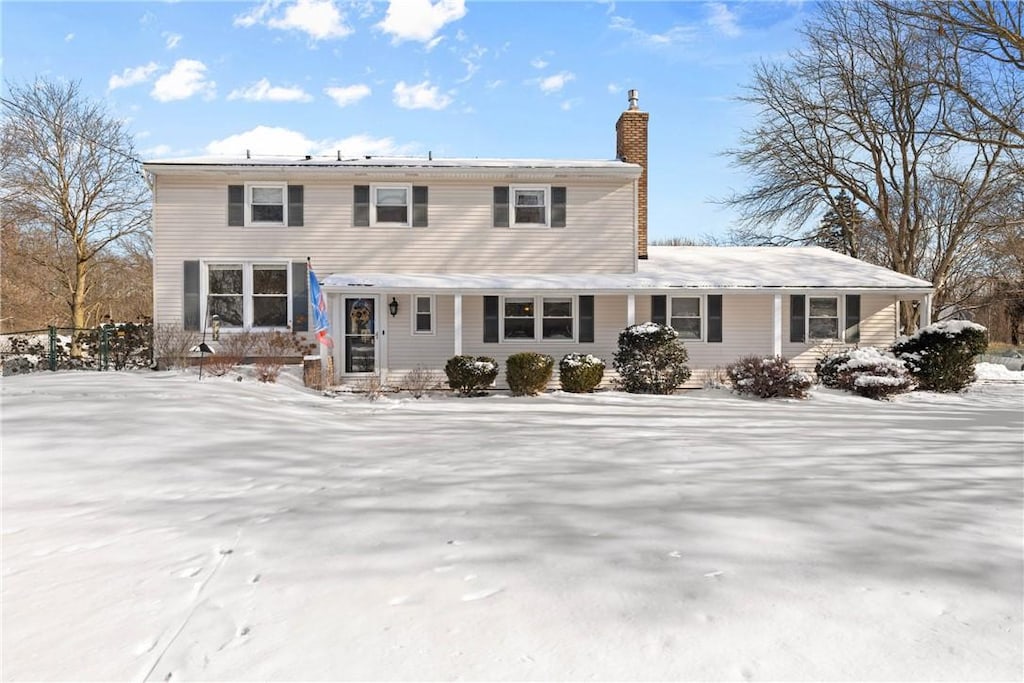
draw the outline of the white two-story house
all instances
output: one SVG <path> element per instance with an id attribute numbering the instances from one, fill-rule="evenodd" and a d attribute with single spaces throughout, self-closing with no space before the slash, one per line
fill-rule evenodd
<path id="1" fill-rule="evenodd" d="M 236 329 L 310 331 L 311 312 L 306 272 L 309 257 L 327 298 L 336 383 L 377 375 L 384 383 L 400 383 L 402 376 L 417 367 L 440 372 L 449 358 L 458 354 L 487 355 L 503 363 L 510 354 L 530 350 L 560 357 L 569 352 L 592 353 L 610 363 L 622 328 L 648 319 L 673 325 L 687 345 L 696 384 L 711 370 L 750 354 L 783 355 L 809 368 L 825 349 L 857 344 L 888 345 L 898 334 L 900 305 L 918 305 L 927 321 L 931 284 L 819 248 L 647 247 L 648 113 L 639 110 L 634 90 L 628 106 L 616 123 L 616 159 L 601 160 L 376 158 L 208 158 L 156 161 L 144 164 L 153 185 L 154 321 L 202 331 L 217 314 L 222 336 Z"/>

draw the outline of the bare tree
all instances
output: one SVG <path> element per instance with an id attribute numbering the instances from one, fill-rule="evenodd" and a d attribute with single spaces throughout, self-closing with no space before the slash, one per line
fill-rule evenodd
<path id="1" fill-rule="evenodd" d="M 89 318 L 87 302 L 103 258 L 148 229 L 149 193 L 134 155 L 132 141 L 122 122 L 111 117 L 100 105 L 84 98 L 77 84 L 39 80 L 28 86 L 8 86 L 8 96 L 0 99 L 5 113 L 2 128 L 2 206 L 5 215 L 17 216 L 17 228 L 27 234 L 45 237 L 49 248 L 28 256 L 40 267 L 48 270 L 60 283 L 73 327 L 85 327 Z"/>
<path id="2" fill-rule="evenodd" d="M 725 200 L 743 211 L 739 229 L 734 235 L 742 241 L 777 242 L 779 224 L 790 241 L 801 241 L 824 203 L 838 211 L 835 197 L 844 190 L 865 211 L 865 228 L 872 232 L 878 249 L 864 250 L 863 239 L 858 256 L 935 283 L 937 311 L 957 299 L 956 281 L 972 268 L 983 246 L 981 218 L 1007 197 L 1019 181 L 1004 160 L 1012 130 L 993 131 L 992 139 L 957 139 L 946 134 L 948 103 L 938 85 L 943 62 L 951 54 L 941 35 L 910 26 L 881 0 L 854 0 L 822 4 L 819 16 L 802 29 L 807 45 L 784 64 L 760 64 L 744 100 L 761 110 L 757 125 L 743 134 L 740 148 L 727 152 L 754 177 L 753 187 Z"/>

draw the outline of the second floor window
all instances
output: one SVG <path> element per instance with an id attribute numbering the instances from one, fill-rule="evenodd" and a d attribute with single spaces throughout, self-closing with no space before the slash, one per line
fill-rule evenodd
<path id="1" fill-rule="evenodd" d="M 248 203 L 248 223 L 252 225 L 284 225 L 286 208 L 286 185 L 247 185 Z"/>
<path id="2" fill-rule="evenodd" d="M 514 206 L 514 225 L 547 225 L 547 188 L 513 188 Z"/>
<path id="3" fill-rule="evenodd" d="M 372 190 L 372 225 L 396 225 L 405 226 L 409 225 L 410 199 L 410 186 L 374 186 Z"/>

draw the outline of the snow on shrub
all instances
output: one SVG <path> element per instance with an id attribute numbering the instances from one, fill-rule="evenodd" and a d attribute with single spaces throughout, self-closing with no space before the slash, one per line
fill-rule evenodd
<path id="1" fill-rule="evenodd" d="M 451 357 L 447 362 L 445 368 L 449 386 L 464 395 L 475 395 L 482 394 L 484 389 L 492 385 L 498 374 L 499 367 L 497 362 L 492 358 L 483 356 L 477 357 L 465 355 Z"/>
<path id="2" fill-rule="evenodd" d="M 968 321 L 944 321 L 924 327 L 911 336 L 898 339 L 892 347 L 893 353 L 905 362 L 907 368 L 921 389 L 942 392 L 959 392 L 975 379 L 974 357 L 987 349 L 987 331 L 985 327 Z"/>
<path id="3" fill-rule="evenodd" d="M 534 352 L 521 352 L 509 356 L 506 361 L 506 380 L 512 394 L 517 396 L 528 395 L 536 395 L 544 391 L 551 379 L 553 372 L 554 360 L 551 356 Z"/>
<path id="4" fill-rule="evenodd" d="M 813 382 L 810 375 L 794 368 L 785 357 L 777 356 L 766 358 L 755 356 L 747 356 L 740 359 L 727 367 L 727 374 L 736 393 L 753 395 L 763 398 L 787 397 L 796 398 L 805 398 Z"/>
<path id="5" fill-rule="evenodd" d="M 628 327 L 620 332 L 618 338 L 618 348 L 613 357 L 613 365 L 619 374 L 619 384 L 622 389 L 630 393 L 671 394 L 692 375 L 687 365 L 688 355 L 683 342 L 678 339 L 678 334 L 673 328 L 653 322 L 648 322 Z"/>
<path id="6" fill-rule="evenodd" d="M 569 353 L 562 358 L 559 364 L 560 381 L 561 387 L 564 391 L 574 393 L 586 393 L 591 392 L 602 382 L 605 365 L 603 360 L 590 354 Z"/>
<path id="7" fill-rule="evenodd" d="M 865 347 L 856 349 L 850 349 L 826 356 L 817 363 L 816 370 L 820 383 L 826 386 L 854 392 L 869 398 L 882 399 L 896 394 L 910 391 L 915 387 L 915 383 L 903 361 L 874 347 Z"/>

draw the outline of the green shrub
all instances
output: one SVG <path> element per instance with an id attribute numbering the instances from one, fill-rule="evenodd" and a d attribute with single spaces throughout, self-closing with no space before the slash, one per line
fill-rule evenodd
<path id="1" fill-rule="evenodd" d="M 497 362 L 492 358 L 483 356 L 475 357 L 464 355 L 451 357 L 447 362 L 445 368 L 449 386 L 464 395 L 477 395 L 483 393 L 483 390 L 492 385 L 497 376 L 499 367 Z"/>
<path id="2" fill-rule="evenodd" d="M 910 337 L 900 338 L 892 347 L 893 353 L 904 362 L 921 389 L 940 392 L 959 392 L 974 380 L 974 357 L 987 349 L 987 331 L 985 327 L 968 321 L 944 321 L 924 327 Z"/>
<path id="3" fill-rule="evenodd" d="M 559 364 L 560 381 L 561 387 L 564 391 L 574 393 L 585 393 L 592 392 L 602 381 L 605 368 L 605 363 L 601 359 L 589 354 L 569 353 L 562 358 Z"/>
<path id="4" fill-rule="evenodd" d="M 671 394 L 692 375 L 687 365 L 688 355 L 683 342 L 678 339 L 678 334 L 673 328 L 652 322 L 630 326 L 619 333 L 617 350 L 613 357 L 613 365 L 619 374 L 619 384 L 622 389 L 630 393 Z"/>
<path id="5" fill-rule="evenodd" d="M 748 356 L 740 359 L 727 367 L 727 372 L 735 392 L 742 394 L 749 394 L 763 398 L 787 397 L 794 398 L 805 398 L 812 384 L 812 378 L 806 373 L 795 369 L 784 357 L 778 356 L 767 358 Z"/>
<path id="6" fill-rule="evenodd" d="M 554 365 L 554 359 L 548 355 L 531 352 L 521 352 L 509 356 L 506 362 L 506 380 L 512 394 L 517 396 L 538 394 L 544 391 L 552 377 Z"/>
<path id="7" fill-rule="evenodd" d="M 849 360 L 852 349 L 847 349 L 837 352 L 828 354 L 819 359 L 815 367 L 815 373 L 818 382 L 824 386 L 831 388 L 848 388 L 846 387 L 841 387 L 839 377 L 840 369 Z"/>

